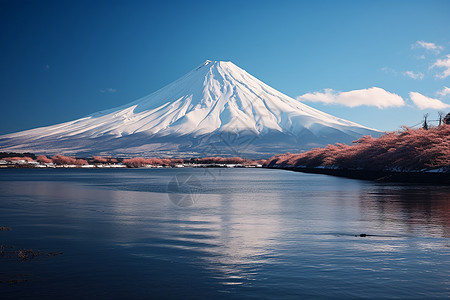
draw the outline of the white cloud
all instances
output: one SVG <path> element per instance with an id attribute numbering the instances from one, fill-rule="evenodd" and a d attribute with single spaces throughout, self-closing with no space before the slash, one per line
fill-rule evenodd
<path id="1" fill-rule="evenodd" d="M 108 93 L 106 92 L 110 93 L 114 93 L 118 90 L 113 88 L 108 88 L 106 89 L 101 89 L 100 92 L 103 93 Z"/>
<path id="2" fill-rule="evenodd" d="M 442 102 L 441 100 L 428 97 L 421 94 L 417 92 L 410 92 L 409 95 L 411 99 L 418 108 L 423 110 L 428 108 L 431 109 L 442 109 L 449 108 L 450 106 L 450 105 Z"/>
<path id="3" fill-rule="evenodd" d="M 440 96 L 445 97 L 445 96 L 450 94 L 450 88 L 449 88 L 445 86 L 444 86 L 443 90 L 437 92 L 436 94 Z"/>
<path id="4" fill-rule="evenodd" d="M 436 77 L 443 79 L 448 78 L 446 77 L 450 76 L 450 54 L 447 54 L 445 58 L 441 59 L 439 59 L 432 65 L 431 65 L 430 69 L 433 68 L 444 68 L 444 69 L 441 74 L 436 75 Z"/>
<path id="5" fill-rule="evenodd" d="M 44 71 L 49 71 L 50 69 L 50 65 L 46 64 L 44 67 Z"/>
<path id="6" fill-rule="evenodd" d="M 417 79 L 422 80 L 424 78 L 424 74 L 420 72 L 408 71 L 404 71 L 406 72 L 401 73 L 405 76 L 409 77 L 413 79 Z"/>
<path id="7" fill-rule="evenodd" d="M 442 50 L 443 50 L 443 47 L 434 43 L 422 41 L 418 41 L 411 46 L 413 48 L 422 48 L 433 52 L 437 54 Z"/>
<path id="8" fill-rule="evenodd" d="M 338 104 L 350 107 L 354 107 L 366 105 L 367 106 L 374 106 L 380 109 L 391 107 L 405 106 L 405 103 L 402 97 L 396 94 L 388 92 L 381 88 L 373 87 L 366 89 L 354 90 L 346 92 L 341 92 L 330 89 L 325 89 L 324 92 L 320 92 L 308 93 L 297 97 L 297 100 L 302 101 L 319 102 L 327 104 Z"/>

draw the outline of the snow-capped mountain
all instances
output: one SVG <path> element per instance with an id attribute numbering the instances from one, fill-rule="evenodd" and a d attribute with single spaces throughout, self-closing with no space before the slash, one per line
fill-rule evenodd
<path id="1" fill-rule="evenodd" d="M 336 142 L 348 143 L 364 135 L 380 135 L 378 131 L 330 115 L 310 107 L 274 89 L 248 73 L 231 62 L 219 61 L 207 61 L 179 79 L 154 93 L 122 106 L 98 112 L 77 120 L 50 126 L 0 136 L 0 151 L 31 151 L 36 153 L 93 154 L 164 156 L 200 156 L 237 155 L 249 157 L 266 157 L 276 153 L 295 152 Z"/>

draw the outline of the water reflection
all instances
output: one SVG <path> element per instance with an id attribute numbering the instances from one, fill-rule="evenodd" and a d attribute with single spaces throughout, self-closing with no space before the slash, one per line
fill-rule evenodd
<path id="1" fill-rule="evenodd" d="M 444 296 L 448 274 L 448 241 L 450 230 L 449 187 L 437 186 L 417 186 L 382 184 L 317 175 L 263 170 L 224 170 L 217 179 L 205 178 L 203 170 L 187 170 L 183 172 L 196 172 L 204 187 L 195 205 L 185 208 L 175 206 L 161 188 L 174 176 L 171 170 L 123 173 L 85 173 L 75 170 L 70 179 L 47 180 L 35 181 L 25 177 L 11 175 L 0 180 L 0 220 L 17 231 L 16 243 L 34 240 L 43 248 L 57 246 L 70 261 L 80 258 L 70 250 L 74 245 L 100 261 L 104 255 L 110 256 L 112 261 L 122 261 L 130 280 L 139 281 L 158 265 L 153 277 L 182 286 L 181 280 L 199 288 L 214 286 L 216 290 L 233 295 L 253 295 L 259 298 L 271 298 L 286 290 L 289 295 L 317 297 L 330 296 L 329 290 L 340 297 L 360 297 L 370 290 L 374 297 L 385 297 L 402 291 L 401 295 L 408 298 L 422 296 L 424 286 L 438 296 Z M 98 265 L 98 272 L 107 273 L 110 267 Z M 96 273 L 92 272 L 84 280 L 94 280 Z M 415 281 L 415 288 L 407 289 Z"/>
<path id="2" fill-rule="evenodd" d="M 443 186 L 403 186 L 381 185 L 366 190 L 360 193 L 361 208 L 363 213 L 370 218 L 372 213 L 374 215 L 373 219 L 377 221 L 377 226 L 384 230 L 388 230 L 399 235 L 412 235 L 416 234 L 426 236 L 438 236 L 450 238 L 450 188 Z M 397 226 L 401 223 L 401 227 Z"/>

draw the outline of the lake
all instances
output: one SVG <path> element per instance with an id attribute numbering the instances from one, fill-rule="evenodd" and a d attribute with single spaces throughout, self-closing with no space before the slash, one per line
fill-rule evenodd
<path id="1" fill-rule="evenodd" d="M 0 256 L 0 289 L 2 298 L 62 298 L 66 299 L 135 298 L 278 299 L 323 298 L 347 299 L 352 298 L 449 298 L 450 291 L 450 186 L 421 186 L 364 181 L 320 175 L 268 169 L 181 169 L 41 169 L 0 169 L 0 226 L 9 226 L 11 231 L 0 231 L 0 242 L 11 255 Z M 24 260 L 12 255 L 22 249 L 40 250 L 47 254 Z"/>

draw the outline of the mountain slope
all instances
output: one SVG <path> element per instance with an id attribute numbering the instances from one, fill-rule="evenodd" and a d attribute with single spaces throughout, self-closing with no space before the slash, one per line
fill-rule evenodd
<path id="1" fill-rule="evenodd" d="M 123 106 L 95 113 L 86 117 L 73 121 L 6 135 L 0 137 L 0 150 L 5 151 L 33 151 L 37 153 L 68 153 L 91 154 L 189 156 L 237 155 L 258 157 L 288 151 L 298 151 L 337 142 L 347 143 L 366 134 L 379 135 L 378 131 L 323 113 L 277 91 L 230 62 L 218 61 L 207 61 L 201 65 L 174 82 L 151 94 Z"/>

